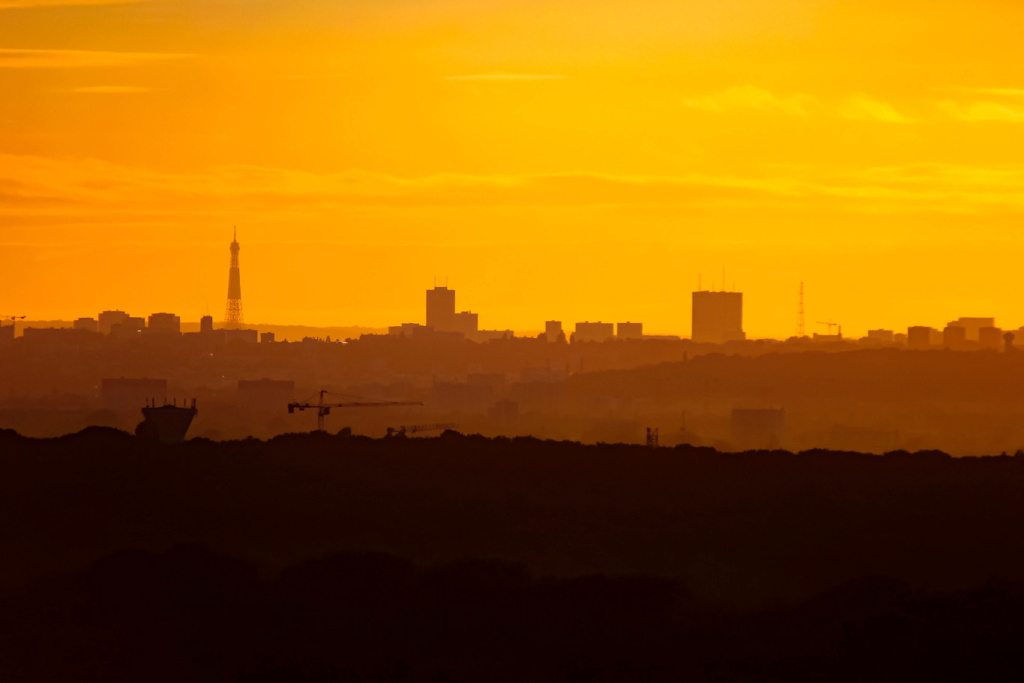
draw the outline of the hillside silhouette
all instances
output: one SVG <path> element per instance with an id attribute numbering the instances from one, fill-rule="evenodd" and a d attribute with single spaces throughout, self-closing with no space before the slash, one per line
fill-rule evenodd
<path id="1" fill-rule="evenodd" d="M 1024 510 L 1024 456 L 955 459 L 938 452 L 868 455 L 826 451 L 721 453 L 709 448 L 662 448 L 463 436 L 453 432 L 427 439 L 374 439 L 321 433 L 227 442 L 192 440 L 168 447 L 103 427 L 54 439 L 27 439 L 9 431 L 0 433 L 0 547 L 4 548 L 0 617 L 0 673 L 6 680 L 813 680 L 920 680 L 923 673 L 992 676 L 1016 664 L 1017 615 L 1024 604 L 1024 556 L 1014 535 Z"/>
<path id="2" fill-rule="evenodd" d="M 1019 614 L 1024 605 L 1024 584 L 992 583 L 965 592 L 918 594 L 899 582 L 875 578 L 852 582 L 794 606 L 748 612 L 723 610 L 696 600 L 679 581 L 638 575 L 541 578 L 519 565 L 495 561 L 467 561 L 425 566 L 380 553 L 340 553 L 297 564 L 270 578 L 261 578 L 252 564 L 216 555 L 199 546 L 180 546 L 163 553 L 125 551 L 102 559 L 83 572 L 34 583 L 0 599 L 0 676 L 17 681 L 338 681 L 832 681 L 1009 680 L 1024 662 L 1019 649 Z"/>

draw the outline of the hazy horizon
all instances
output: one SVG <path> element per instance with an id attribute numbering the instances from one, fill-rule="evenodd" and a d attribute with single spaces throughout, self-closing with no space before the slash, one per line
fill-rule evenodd
<path id="1" fill-rule="evenodd" d="M 795 333 L 799 283 L 804 282 L 808 332 L 826 332 L 815 321 L 836 321 L 853 337 L 869 329 L 941 324 L 961 316 L 994 316 L 1004 328 L 1020 325 L 1015 255 L 1024 244 L 1019 224 L 1024 87 L 1016 70 L 1017 35 L 1024 7 L 1017 3 L 783 1 L 735 0 L 724 3 L 634 2 L 397 2 L 121 0 L 8 0 L 0 2 L 0 233 L 2 282 L 12 296 L 5 314 L 64 320 L 107 308 L 174 312 L 188 320 L 223 310 L 231 230 L 238 225 L 246 318 L 313 325 L 357 324 L 375 327 L 420 321 L 423 290 L 439 277 L 459 292 L 460 309 L 478 311 L 482 329 L 538 329 L 546 319 L 640 321 L 652 332 L 686 334 L 696 284 L 742 290 L 749 336 L 785 338 Z"/>

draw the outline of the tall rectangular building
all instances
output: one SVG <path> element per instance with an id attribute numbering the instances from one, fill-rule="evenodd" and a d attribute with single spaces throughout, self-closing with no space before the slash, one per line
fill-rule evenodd
<path id="1" fill-rule="evenodd" d="M 965 347 L 967 339 L 967 328 L 956 324 L 948 324 L 943 331 L 943 343 L 945 347 L 958 350 Z"/>
<path id="2" fill-rule="evenodd" d="M 948 326 L 965 328 L 965 340 L 970 341 L 978 341 L 980 329 L 986 327 L 995 327 L 995 318 L 973 317 L 960 317 L 958 320 L 948 323 Z"/>
<path id="3" fill-rule="evenodd" d="M 917 350 L 928 349 L 932 344 L 932 333 L 935 332 L 934 328 L 926 326 L 912 326 L 908 328 L 907 337 L 907 348 Z"/>
<path id="4" fill-rule="evenodd" d="M 453 315 L 452 322 L 453 331 L 462 333 L 468 338 L 473 338 L 476 334 L 478 330 L 478 314 L 467 311 L 465 311 Z"/>
<path id="5" fill-rule="evenodd" d="M 101 312 L 98 316 L 98 331 L 104 334 L 110 334 L 112 330 L 113 325 L 125 323 L 129 319 L 129 314 L 123 311 L 118 310 L 108 311 Z"/>
<path id="6" fill-rule="evenodd" d="M 455 291 L 444 287 L 435 287 L 426 291 L 426 325 L 438 332 L 454 331 L 455 321 Z"/>
<path id="7" fill-rule="evenodd" d="M 148 320 L 147 331 L 154 334 L 180 335 L 180 317 L 171 313 L 154 313 L 149 316 Z"/>
<path id="8" fill-rule="evenodd" d="M 981 348 L 992 349 L 1001 349 L 1004 345 L 1003 330 L 993 326 L 987 326 L 979 328 L 979 334 L 978 343 Z"/>
<path id="9" fill-rule="evenodd" d="M 576 323 L 573 338 L 575 342 L 593 341 L 600 342 L 614 337 L 614 327 L 613 323 L 593 322 L 586 321 Z"/>
<path id="10" fill-rule="evenodd" d="M 742 328 L 742 292 L 722 292 L 698 291 L 692 293 L 692 341 L 702 343 L 722 343 L 745 340 L 745 334 Z"/>
<path id="11" fill-rule="evenodd" d="M 617 323 L 616 332 L 616 336 L 621 339 L 639 339 L 643 337 L 643 327 L 642 323 L 625 322 Z"/>
<path id="12" fill-rule="evenodd" d="M 894 330 L 877 329 L 875 330 L 868 330 L 867 339 L 872 342 L 883 344 L 892 344 L 894 341 Z"/>

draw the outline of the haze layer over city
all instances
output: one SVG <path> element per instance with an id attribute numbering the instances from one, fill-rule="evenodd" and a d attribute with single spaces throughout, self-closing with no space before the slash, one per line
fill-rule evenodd
<path id="1" fill-rule="evenodd" d="M 694 290 L 689 337 L 645 334 L 643 321 L 543 321 L 543 332 L 524 335 L 509 329 L 485 329 L 479 322 L 490 314 L 460 309 L 456 289 L 436 284 L 425 291 L 421 316 L 381 330 L 246 324 L 241 246 L 235 231 L 227 250 L 226 297 L 221 321 L 208 314 L 189 324 L 171 311 L 137 315 L 116 308 L 67 322 L 36 323 L 16 317 L 0 328 L 0 365 L 9 391 L 0 401 L 0 414 L 9 427 L 31 436 L 55 436 L 97 424 L 142 433 L 150 427 L 136 424 L 140 408 L 197 401 L 204 411 L 192 434 L 213 439 L 274 436 L 290 432 L 326 429 L 329 408 L 342 409 L 330 421 L 357 434 L 379 437 L 396 433 L 456 429 L 493 436 L 532 436 L 585 442 L 706 445 L 729 451 L 756 448 L 828 448 L 882 453 L 895 450 L 944 449 L 959 456 L 1016 451 L 1024 444 L 1024 403 L 1015 388 L 1024 369 L 1015 342 L 1020 331 L 1003 331 L 993 318 L 960 316 L 940 329 L 917 325 L 900 332 L 875 328 L 862 338 L 846 337 L 839 322 L 811 322 L 827 331 L 809 333 L 800 287 L 795 334 L 784 341 L 746 338 L 743 292 Z M 306 409 L 320 413 L 315 424 L 302 415 Z"/>
<path id="2" fill-rule="evenodd" d="M 481 682 L 1015 681 L 1023 665 L 1024 553 L 1015 540 L 1024 505 L 1024 318 L 1018 263 L 1024 253 L 1023 3 L 1006 0 L 206 0 L 0 0 L 0 681 Z"/>

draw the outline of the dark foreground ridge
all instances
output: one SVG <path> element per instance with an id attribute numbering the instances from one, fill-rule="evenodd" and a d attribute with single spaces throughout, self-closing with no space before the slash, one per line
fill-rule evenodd
<path id="1" fill-rule="evenodd" d="M 687 447 L 657 449 L 448 435 L 429 439 L 382 439 L 316 434 L 219 443 L 199 439 L 168 447 L 108 429 L 91 429 L 58 439 L 35 440 L 0 431 L 0 546 L 4 549 L 0 616 L 0 677 L 4 680 L 496 681 L 557 680 L 991 680 L 1021 665 L 1019 615 L 1024 605 L 1024 556 L 1016 534 L 1024 514 L 1024 457 L 952 458 L 938 452 L 876 456 L 831 452 L 727 454 Z"/>
<path id="2" fill-rule="evenodd" d="M 245 683 L 355 681 L 394 682 L 633 681 L 644 683 L 686 681 L 1015 681 L 1024 660 L 1019 641 L 1024 584 L 992 584 L 969 591 L 934 595 L 917 594 L 901 583 L 877 578 L 854 582 L 795 606 L 746 613 L 721 610 L 695 600 L 678 581 L 641 576 L 590 576 L 564 579 L 536 578 L 519 565 L 493 561 L 467 561 L 425 567 L 385 554 L 335 554 L 291 567 L 270 579 L 260 579 L 253 564 L 220 557 L 196 546 L 181 546 L 161 554 L 127 550 L 104 559 L 82 573 L 36 583 L 0 601 L 0 676 L 9 681 L 241 681 Z"/>

